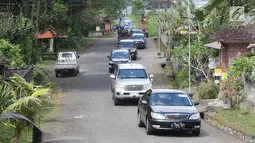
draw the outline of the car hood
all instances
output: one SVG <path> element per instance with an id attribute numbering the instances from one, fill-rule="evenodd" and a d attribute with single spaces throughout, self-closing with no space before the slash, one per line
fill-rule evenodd
<path id="1" fill-rule="evenodd" d="M 139 85 L 150 84 L 151 83 L 149 79 L 137 79 L 131 78 L 133 79 L 117 79 L 116 82 L 117 84 L 128 85 Z"/>
<path id="2" fill-rule="evenodd" d="M 115 58 L 111 59 L 113 62 L 125 62 L 129 60 L 128 58 Z"/>
<path id="3" fill-rule="evenodd" d="M 190 113 L 188 114 L 193 113 L 197 113 L 198 111 L 195 106 L 151 106 L 151 107 L 154 112 L 167 113 Z"/>

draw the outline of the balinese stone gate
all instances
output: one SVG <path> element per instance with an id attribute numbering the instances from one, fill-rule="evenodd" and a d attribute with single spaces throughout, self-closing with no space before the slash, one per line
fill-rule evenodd
<path id="1" fill-rule="evenodd" d="M 250 33 L 248 29 L 231 28 L 225 29 L 218 32 L 214 35 L 214 39 L 222 44 L 220 56 L 221 62 L 221 68 L 223 72 L 225 72 L 229 69 L 232 62 L 234 60 L 241 56 L 247 51 L 248 51 L 247 47 L 252 43 L 255 43 L 255 39 L 253 38 L 253 34 L 255 35 L 255 33 L 251 33 Z"/>

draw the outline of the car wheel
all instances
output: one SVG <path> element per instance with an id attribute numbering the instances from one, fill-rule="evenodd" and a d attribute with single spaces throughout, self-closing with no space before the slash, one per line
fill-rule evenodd
<path id="1" fill-rule="evenodd" d="M 196 131 L 192 131 L 192 135 L 195 136 L 199 136 L 200 134 L 200 130 Z"/>
<path id="2" fill-rule="evenodd" d="M 120 105 L 120 101 L 114 97 L 113 96 L 114 100 L 113 98 L 114 102 L 114 104 L 115 106 Z"/>
<path id="3" fill-rule="evenodd" d="M 140 112 L 138 112 L 137 117 L 137 123 L 138 127 L 143 127 L 144 125 L 142 121 L 141 120 L 141 116 Z"/>
<path id="4" fill-rule="evenodd" d="M 77 74 L 77 71 L 74 71 L 74 75 L 76 78 Z"/>
<path id="5" fill-rule="evenodd" d="M 58 77 L 59 77 L 59 76 L 58 72 L 55 72 L 55 76 Z"/>
<path id="6" fill-rule="evenodd" d="M 78 67 L 77 73 L 79 73 L 80 72 Z"/>
<path id="7" fill-rule="evenodd" d="M 137 56 L 134 56 L 132 60 L 137 60 Z"/>
<path id="8" fill-rule="evenodd" d="M 110 68 L 109 69 L 109 73 L 113 73 L 114 70 Z"/>
<path id="9" fill-rule="evenodd" d="M 150 121 L 147 119 L 146 122 L 146 131 L 147 135 L 152 135 L 153 133 L 153 132 Z"/>

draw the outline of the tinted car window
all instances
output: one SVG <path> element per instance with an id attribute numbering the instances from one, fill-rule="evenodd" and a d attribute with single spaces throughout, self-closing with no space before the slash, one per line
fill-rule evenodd
<path id="1" fill-rule="evenodd" d="M 128 47 L 134 47 L 134 42 L 120 42 L 119 45 L 119 47 L 125 47 L 123 48 Z"/>
<path id="2" fill-rule="evenodd" d="M 125 79 L 126 78 L 147 78 L 147 74 L 145 70 L 143 69 L 120 69 L 118 74 L 117 78 Z"/>
<path id="3" fill-rule="evenodd" d="M 133 34 L 132 39 L 143 39 L 145 37 L 142 35 L 134 35 Z"/>
<path id="4" fill-rule="evenodd" d="M 126 52 L 123 51 L 121 52 L 112 52 L 112 53 L 111 57 L 114 58 L 129 58 L 129 52 L 125 51 Z"/>
<path id="5" fill-rule="evenodd" d="M 151 95 L 150 101 L 150 105 L 155 106 L 192 106 L 192 103 L 189 97 L 188 96 L 188 95 L 181 93 L 155 93 Z"/>

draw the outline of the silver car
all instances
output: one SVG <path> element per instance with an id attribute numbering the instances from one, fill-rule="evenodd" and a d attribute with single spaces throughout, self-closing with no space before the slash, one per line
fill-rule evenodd
<path id="1" fill-rule="evenodd" d="M 114 101 L 114 105 L 118 105 L 120 102 L 120 100 L 129 99 L 138 99 L 143 96 L 143 95 L 147 90 L 152 88 L 153 75 L 152 74 L 148 74 L 144 67 L 140 64 L 134 63 L 127 63 L 125 64 L 118 64 L 115 68 L 114 74 L 110 75 L 111 81 L 111 86 L 112 98 Z"/>

